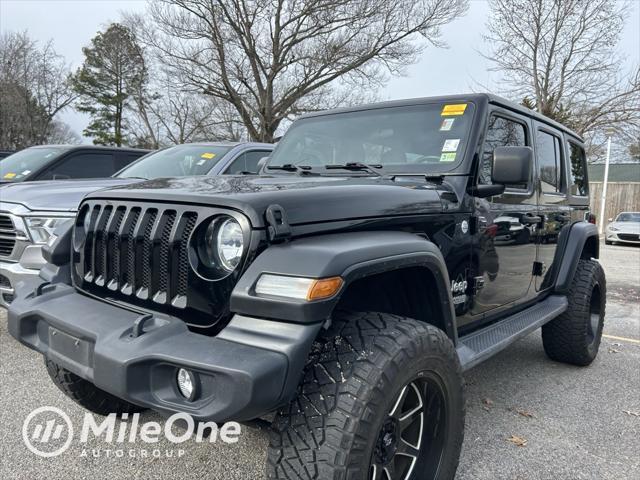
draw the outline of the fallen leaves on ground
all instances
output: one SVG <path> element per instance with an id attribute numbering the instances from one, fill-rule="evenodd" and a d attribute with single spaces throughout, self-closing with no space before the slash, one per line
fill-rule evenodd
<path id="1" fill-rule="evenodd" d="M 507 440 L 519 447 L 524 447 L 527 445 L 528 441 L 525 439 L 521 437 L 514 435 L 513 435 Z"/>
<path id="2" fill-rule="evenodd" d="M 630 416 L 640 417 L 640 412 L 625 410 L 623 410 L 623 414 L 624 413 Z"/>
<path id="3" fill-rule="evenodd" d="M 520 415 L 527 418 L 535 418 L 534 414 L 531 413 L 531 412 L 524 410 L 517 409 L 516 412 Z"/>
<path id="4" fill-rule="evenodd" d="M 620 353 L 620 350 L 613 348 L 610 347 L 608 350 L 609 353 Z"/>
<path id="5" fill-rule="evenodd" d="M 490 399 L 488 398 L 486 398 L 482 400 L 484 410 L 489 411 L 490 411 L 490 407 L 493 406 L 494 402 Z"/>

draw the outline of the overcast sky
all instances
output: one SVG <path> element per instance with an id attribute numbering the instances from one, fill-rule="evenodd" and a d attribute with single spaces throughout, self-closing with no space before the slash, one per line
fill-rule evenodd
<path id="1" fill-rule="evenodd" d="M 479 84 L 495 87 L 496 73 L 488 71 L 488 62 L 477 52 L 486 50 L 482 37 L 488 14 L 488 4 L 483 0 L 473 0 L 466 16 L 455 21 L 443 28 L 443 37 L 449 45 L 448 49 L 427 48 L 417 64 L 408 67 L 406 77 L 392 79 L 381 94 L 383 99 L 393 99 L 461 93 L 479 89 Z M 118 21 L 121 11 L 142 11 L 145 7 L 145 0 L 0 0 L 0 31 L 27 31 L 32 38 L 42 42 L 53 39 L 57 51 L 67 59 L 75 70 L 83 61 L 81 48 L 87 45 L 96 32 L 113 21 Z M 640 0 L 633 0 L 631 12 L 621 39 L 620 50 L 627 58 L 627 67 L 640 63 Z M 86 116 L 72 111 L 66 111 L 61 118 L 80 134 L 88 122 Z"/>

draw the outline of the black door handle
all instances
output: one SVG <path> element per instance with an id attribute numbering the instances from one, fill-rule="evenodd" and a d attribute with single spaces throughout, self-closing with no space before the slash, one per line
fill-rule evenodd
<path id="1" fill-rule="evenodd" d="M 522 217 L 521 222 L 523 224 L 537 224 L 542 222 L 542 218 L 539 216 L 526 216 Z"/>

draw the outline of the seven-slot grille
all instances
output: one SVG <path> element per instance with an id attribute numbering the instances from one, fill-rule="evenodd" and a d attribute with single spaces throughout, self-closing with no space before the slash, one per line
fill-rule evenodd
<path id="1" fill-rule="evenodd" d="M 188 256 L 188 241 L 197 221 L 197 212 L 159 205 L 133 206 L 122 204 L 92 202 L 85 205 L 79 214 L 75 229 L 75 252 L 74 261 L 77 273 L 84 287 L 93 292 L 106 290 L 143 301 L 180 308 L 187 307 L 188 280 L 190 267 Z"/>
<path id="2" fill-rule="evenodd" d="M 0 214 L 0 256 L 4 256 L 6 257 L 10 256 L 13 250 L 15 243 L 16 231 L 11 217 L 5 214 Z"/>

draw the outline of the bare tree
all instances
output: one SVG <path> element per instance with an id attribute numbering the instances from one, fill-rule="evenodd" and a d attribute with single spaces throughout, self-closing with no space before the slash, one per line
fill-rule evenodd
<path id="1" fill-rule="evenodd" d="M 233 105 L 252 139 L 271 142 L 281 122 L 293 114 L 320 107 L 324 99 L 337 97 L 328 93 L 343 86 L 346 97 L 356 89 L 367 89 L 383 83 L 388 75 L 401 73 L 406 65 L 414 62 L 419 54 L 428 44 L 442 46 L 440 28 L 466 12 L 468 0 L 304 0 L 161 0 L 148 3 L 147 13 L 136 18 L 135 23 L 141 25 L 148 21 L 153 25 L 142 29 L 142 41 L 156 51 L 163 65 L 190 87 Z"/>
<path id="2" fill-rule="evenodd" d="M 158 76 L 152 88 L 153 93 L 143 92 L 136 96 L 136 107 L 129 112 L 130 128 L 136 139 L 130 143 L 157 149 L 162 146 L 200 141 L 240 140 L 245 137 L 243 126 L 233 108 L 218 99 L 201 93 L 196 93 L 184 90 L 166 74 Z"/>
<path id="3" fill-rule="evenodd" d="M 67 124 L 58 120 L 54 120 L 51 124 L 48 136 L 48 143 L 57 144 L 77 144 L 81 143 L 81 136 Z"/>
<path id="4" fill-rule="evenodd" d="M 0 142 L 4 148 L 22 148 L 27 146 L 49 142 L 56 116 L 70 105 L 75 97 L 69 85 L 69 68 L 63 58 L 55 52 L 52 42 L 47 42 L 42 48 L 25 33 L 6 32 L 0 36 Z"/>
<path id="5" fill-rule="evenodd" d="M 492 0 L 487 38 L 491 51 L 487 56 L 495 65 L 495 69 L 503 73 L 507 90 L 513 98 L 524 99 L 524 104 L 571 127 L 581 134 L 593 138 L 606 128 L 640 124 L 640 70 L 636 65 L 634 75 L 624 75 L 620 66 L 624 63 L 615 51 L 628 9 L 627 4 L 606 0 Z"/>

